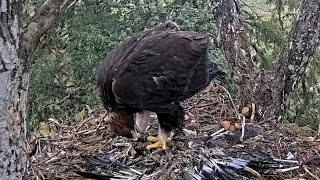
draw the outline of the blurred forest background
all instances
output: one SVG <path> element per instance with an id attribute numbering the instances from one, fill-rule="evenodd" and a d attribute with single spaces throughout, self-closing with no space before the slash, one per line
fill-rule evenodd
<path id="1" fill-rule="evenodd" d="M 193 30 L 208 33 L 214 40 L 217 29 L 213 17 L 214 4 L 209 0 L 82 0 L 78 0 L 71 4 L 65 11 L 60 14 L 58 19 L 39 45 L 33 57 L 30 80 L 28 100 L 28 126 L 29 132 L 36 130 L 40 123 L 46 121 L 51 117 L 65 123 L 72 123 L 76 115 L 86 107 L 94 108 L 101 105 L 96 85 L 96 74 L 100 64 L 106 54 L 128 36 L 166 21 L 175 21 L 184 30 Z M 246 27 L 250 34 L 250 43 L 254 53 L 254 59 L 260 68 L 269 64 L 279 52 L 284 44 L 291 27 L 291 21 L 295 16 L 301 1 L 297 0 L 241 0 L 240 3 Z M 293 123 L 305 128 L 312 132 L 316 132 L 320 118 L 320 84 L 319 80 L 320 72 L 320 54 L 317 50 L 307 69 L 307 73 L 302 79 L 302 83 L 291 100 L 290 109 L 286 116 L 286 123 Z M 31 19 L 37 9 L 43 4 L 45 0 L 29 0 L 24 19 L 25 24 Z M 228 67 L 224 60 L 223 53 L 213 45 L 210 52 L 213 59 L 228 72 Z M 228 88 L 232 91 L 232 85 L 225 84 Z"/>

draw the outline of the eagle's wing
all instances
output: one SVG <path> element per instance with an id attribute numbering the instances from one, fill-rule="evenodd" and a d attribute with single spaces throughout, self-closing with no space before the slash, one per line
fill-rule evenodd
<path id="1" fill-rule="evenodd" d="M 123 62 L 126 63 L 128 57 L 140 42 L 143 39 L 156 33 L 170 31 L 175 31 L 179 29 L 175 23 L 171 22 L 165 22 L 167 23 L 162 23 L 152 28 L 138 33 L 132 36 L 125 40 L 116 48 L 112 50 L 104 60 L 99 70 L 97 78 L 98 84 L 100 88 L 101 94 L 101 98 L 103 102 L 106 107 L 114 105 L 116 103 L 114 95 L 112 91 L 112 81 L 117 73 L 115 70 L 122 66 Z"/>
<path id="2" fill-rule="evenodd" d="M 206 35 L 187 31 L 180 31 L 174 32 L 165 32 L 155 33 L 139 41 L 139 42 L 127 57 L 121 61 L 119 67 L 114 71 L 118 71 L 112 84 L 112 90 L 118 103 L 132 106 L 136 108 L 165 113 L 171 111 L 176 107 L 173 102 L 181 101 L 190 97 L 208 85 L 209 81 L 209 67 L 210 62 L 208 58 L 208 39 Z"/>

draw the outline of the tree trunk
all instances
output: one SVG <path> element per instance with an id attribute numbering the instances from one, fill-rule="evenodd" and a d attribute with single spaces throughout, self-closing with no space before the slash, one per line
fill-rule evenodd
<path id="1" fill-rule="evenodd" d="M 23 38 L 21 38 L 22 34 L 20 30 L 20 21 L 22 9 L 22 1 L 16 0 L 12 1 L 0 0 L 0 64 L 0 124 L 0 174 L 1 179 L 22 179 L 25 175 L 27 162 L 26 153 L 26 128 L 25 124 L 26 114 L 26 103 L 28 86 L 29 72 L 28 61 L 41 38 L 46 32 L 53 22 L 58 13 L 57 12 L 69 1 L 55 0 L 48 0 L 39 10 L 39 11 L 26 28 Z"/>
<path id="2" fill-rule="evenodd" d="M 252 74 L 254 71 L 255 65 L 251 58 L 250 46 L 248 38 L 245 29 L 243 25 L 242 18 L 239 13 L 240 10 L 238 2 L 233 0 L 222 0 L 224 1 L 219 1 L 219 5 L 215 12 L 215 16 L 214 17 L 217 23 L 219 30 L 217 39 L 218 43 L 218 46 L 222 46 L 223 51 L 231 70 L 231 79 L 237 91 L 237 98 L 240 106 L 244 106 L 251 102 L 252 97 L 253 99 L 252 91 L 253 87 L 251 83 Z"/>
<path id="3" fill-rule="evenodd" d="M 255 102 L 257 106 L 257 115 L 258 121 L 262 120 L 267 121 L 272 120 L 281 121 L 288 107 L 290 96 L 299 83 L 301 78 L 304 74 L 310 58 L 314 53 L 319 44 L 320 18 L 320 2 L 317 0 L 304 0 L 301 5 L 300 9 L 296 18 L 293 23 L 290 35 L 285 46 L 270 66 L 257 72 L 252 71 L 253 68 L 250 62 L 250 52 L 245 30 L 241 21 L 239 5 L 238 0 L 221 0 L 218 5 L 218 10 L 215 16 L 219 27 L 220 37 L 219 39 L 225 53 L 225 56 L 230 65 L 233 72 L 232 77 L 234 79 L 240 79 L 240 81 L 234 80 L 242 102 Z"/>
<path id="4" fill-rule="evenodd" d="M 0 10 L 1 14 L 0 31 L 0 60 L 1 64 L 0 75 L 0 79 L 1 83 L 0 88 L 0 154 L 0 175 L 1 179 L 22 179 L 26 169 L 25 140 L 26 140 L 25 133 L 26 104 L 26 99 L 28 83 L 27 81 L 28 77 L 28 68 L 25 54 L 21 47 L 20 28 L 20 15 L 22 8 L 21 2 L 17 1 L 7 4 L 9 1 L 2 0 Z"/>

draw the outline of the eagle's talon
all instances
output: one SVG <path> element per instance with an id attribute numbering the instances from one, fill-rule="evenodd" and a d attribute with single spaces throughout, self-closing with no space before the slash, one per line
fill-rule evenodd
<path id="1" fill-rule="evenodd" d="M 163 148 L 161 149 L 166 150 L 167 148 L 167 142 L 168 144 L 171 140 L 170 138 L 166 138 L 166 140 L 164 141 L 159 141 L 157 137 L 152 136 L 148 136 L 147 139 L 148 141 L 155 142 L 155 143 L 149 145 L 145 148 L 149 150 L 153 148 Z"/>
<path id="2" fill-rule="evenodd" d="M 163 143 L 159 141 L 158 141 L 155 143 L 147 146 L 146 149 L 150 150 L 150 149 L 154 148 L 158 148 L 162 147 L 164 150 L 166 147 L 165 143 Z"/>
<path id="3" fill-rule="evenodd" d="M 148 136 L 147 139 L 147 141 L 156 142 L 158 141 L 157 137 L 153 136 Z"/>

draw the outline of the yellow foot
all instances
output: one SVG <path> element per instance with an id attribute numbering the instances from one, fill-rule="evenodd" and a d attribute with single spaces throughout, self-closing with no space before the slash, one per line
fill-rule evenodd
<path id="1" fill-rule="evenodd" d="M 162 141 L 158 140 L 157 137 L 152 136 L 148 136 L 147 139 L 149 141 L 154 142 L 156 142 L 152 144 L 147 146 L 146 149 L 151 150 L 149 149 L 156 148 L 162 148 L 163 150 L 167 149 L 167 143 L 171 142 L 170 141 L 170 138 L 166 138 L 166 140 Z"/>
<path id="2" fill-rule="evenodd" d="M 148 136 L 147 139 L 147 141 L 156 142 L 158 141 L 157 137 L 153 136 Z"/>

